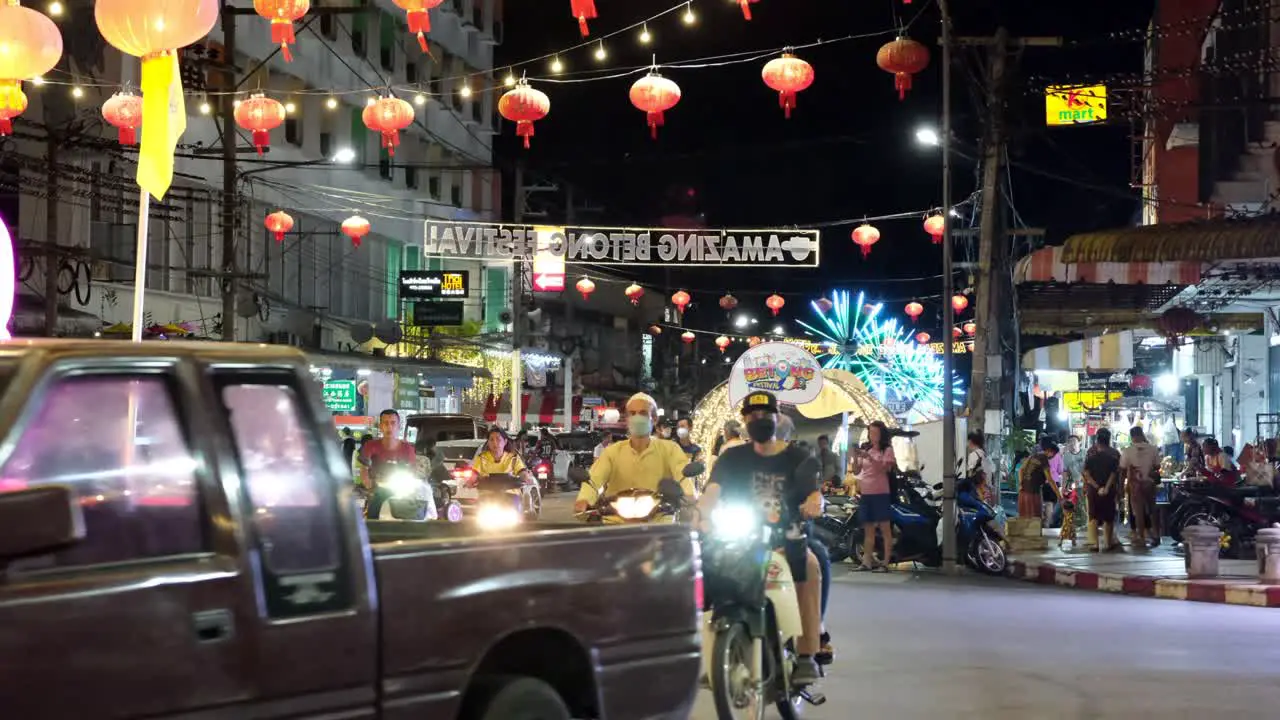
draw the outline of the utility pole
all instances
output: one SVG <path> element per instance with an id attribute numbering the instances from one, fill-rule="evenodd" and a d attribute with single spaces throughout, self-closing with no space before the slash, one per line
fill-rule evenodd
<path id="1" fill-rule="evenodd" d="M 237 307 L 236 258 L 237 160 L 237 148 L 234 111 L 234 95 L 229 92 L 237 87 L 235 66 L 236 38 L 236 10 L 228 1 L 222 4 L 222 18 L 224 54 L 224 92 L 220 97 L 220 106 L 223 170 L 223 191 L 221 221 L 222 239 L 222 259 L 223 273 L 220 278 L 220 289 L 222 293 L 221 329 L 224 342 L 236 340 Z"/>
<path id="2" fill-rule="evenodd" d="M 523 258 L 513 254 L 511 286 L 512 338 L 511 369 L 511 432 L 518 433 L 523 427 L 522 391 L 523 385 L 523 369 L 522 356 L 524 315 L 522 305 L 522 288 Z M 524 180 L 524 164 L 521 160 L 516 166 L 513 198 L 514 202 L 513 219 L 516 224 L 523 224 L 527 193 Z"/>
<path id="3" fill-rule="evenodd" d="M 943 573 L 953 574 L 958 573 L 956 532 L 955 416 L 952 377 L 954 365 L 953 346 L 949 328 L 954 324 L 953 309 L 949 301 L 953 291 L 952 206 L 951 169 L 952 123 L 951 111 L 952 79 L 952 31 L 948 0 L 938 0 L 941 20 L 943 118 L 941 134 L 944 234 L 942 251 L 943 257 L 943 388 L 942 393 L 943 415 L 943 458 L 942 462 L 943 482 Z"/>

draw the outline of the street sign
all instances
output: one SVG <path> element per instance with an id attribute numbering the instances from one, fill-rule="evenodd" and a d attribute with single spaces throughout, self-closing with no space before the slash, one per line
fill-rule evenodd
<path id="1" fill-rule="evenodd" d="M 1046 125 L 1053 126 L 1092 124 L 1104 122 L 1107 118 L 1107 88 L 1103 84 L 1093 86 L 1050 86 L 1045 89 L 1046 111 Z"/>
<path id="2" fill-rule="evenodd" d="M 565 257 L 552 251 L 554 234 L 564 235 L 564 227 L 535 227 L 536 239 L 536 250 L 532 262 L 532 283 L 534 292 L 563 292 L 565 288 Z"/>
<path id="3" fill-rule="evenodd" d="M 405 300 L 418 300 L 442 298 L 466 298 L 469 293 L 469 272 L 463 271 L 404 270 L 399 274 L 400 297 Z"/>
<path id="4" fill-rule="evenodd" d="M 553 273 L 540 273 L 534 272 L 532 282 L 534 290 L 538 292 L 562 292 L 565 288 L 565 277 L 564 273 L 555 274 Z"/>
<path id="5" fill-rule="evenodd" d="M 324 382 L 322 394 L 325 405 L 331 412 L 347 414 L 356 412 L 358 407 L 358 399 L 357 380 L 330 380 Z"/>
<path id="6" fill-rule="evenodd" d="M 410 321 L 413 326 L 460 326 L 463 322 L 464 303 L 460 301 L 425 301 L 423 302 L 415 302 L 411 307 Z"/>

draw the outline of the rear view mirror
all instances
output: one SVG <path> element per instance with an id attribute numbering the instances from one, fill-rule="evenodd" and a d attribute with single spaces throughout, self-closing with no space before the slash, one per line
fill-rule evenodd
<path id="1" fill-rule="evenodd" d="M 687 464 L 682 473 L 684 477 L 695 477 L 701 474 L 705 471 L 705 465 L 700 462 L 691 462 Z"/>
<path id="2" fill-rule="evenodd" d="M 659 494 L 667 500 L 672 502 L 680 500 L 683 496 L 683 489 L 679 483 L 670 478 L 665 478 L 660 481 L 658 489 Z"/>
<path id="3" fill-rule="evenodd" d="M 65 486 L 49 485 L 14 492 L 0 493 L 0 529 L 0 559 L 9 560 L 47 553 L 70 545 L 83 539 L 85 535 L 83 513 L 71 490 Z"/>
<path id="4" fill-rule="evenodd" d="M 579 467 L 571 467 L 568 471 L 568 478 L 571 482 L 578 483 L 584 483 L 589 482 L 589 472 Z"/>

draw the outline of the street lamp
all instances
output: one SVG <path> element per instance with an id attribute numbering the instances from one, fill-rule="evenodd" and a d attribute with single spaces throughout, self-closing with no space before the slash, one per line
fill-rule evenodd
<path id="1" fill-rule="evenodd" d="M 754 320 L 745 315 L 740 315 L 736 317 L 734 323 L 735 327 L 741 329 L 747 327 L 748 324 Z"/>
<path id="2" fill-rule="evenodd" d="M 356 159 L 356 154 L 353 148 L 345 147 L 340 149 L 333 155 L 333 162 L 339 164 L 348 164 L 352 162 Z"/>
<path id="3" fill-rule="evenodd" d="M 925 126 L 917 129 L 915 135 L 916 140 L 920 145 L 932 147 L 940 146 L 941 143 L 939 134 L 934 128 Z"/>

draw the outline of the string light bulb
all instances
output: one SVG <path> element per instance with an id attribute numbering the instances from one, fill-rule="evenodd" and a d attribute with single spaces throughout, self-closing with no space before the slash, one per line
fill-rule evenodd
<path id="1" fill-rule="evenodd" d="M 563 71 L 563 64 L 557 55 L 553 60 L 550 67 L 552 73 L 559 73 Z"/>
<path id="2" fill-rule="evenodd" d="M 241 104 L 242 100 L 237 99 L 233 101 L 233 108 L 238 108 Z"/>
<path id="3" fill-rule="evenodd" d="M 425 105 L 427 101 L 427 96 L 423 93 L 418 93 L 414 99 L 415 104 L 421 106 Z"/>
<path id="4" fill-rule="evenodd" d="M 686 10 L 681 18 L 686 25 L 691 25 L 695 23 L 697 19 L 692 9 L 692 3 L 688 2 L 686 5 Z"/>
<path id="5" fill-rule="evenodd" d="M 326 101 L 326 106 L 329 110 L 333 110 L 337 109 L 339 103 L 337 99 L 333 97 L 329 97 Z"/>
<path id="6" fill-rule="evenodd" d="M 44 86 L 45 82 L 43 76 L 36 76 L 30 80 L 31 84 L 36 87 Z"/>
<path id="7" fill-rule="evenodd" d="M 509 87 L 513 87 L 517 84 L 517 80 L 513 73 L 509 72 L 504 79 L 504 86 Z"/>
<path id="8" fill-rule="evenodd" d="M 603 42 L 601 41 L 598 46 L 597 50 L 595 51 L 594 56 L 598 61 L 604 61 L 607 57 L 607 53 L 603 45 Z"/>
<path id="9" fill-rule="evenodd" d="M 73 98 L 79 99 L 83 97 L 84 91 L 80 86 L 74 86 L 71 92 Z"/>
<path id="10" fill-rule="evenodd" d="M 55 0 L 48 5 L 47 9 L 49 16 L 58 17 L 62 15 L 64 11 L 63 3 Z"/>
<path id="11" fill-rule="evenodd" d="M 297 108 L 295 103 L 290 101 L 291 102 L 286 102 L 284 107 L 286 114 L 293 114 L 296 112 Z"/>
<path id="12" fill-rule="evenodd" d="M 366 105 L 369 106 L 373 106 L 376 102 L 376 98 L 372 97 L 368 97 L 366 100 Z"/>
<path id="13" fill-rule="evenodd" d="M 211 114 L 212 110 L 210 103 L 206 100 L 201 102 L 199 106 L 199 112 L 203 115 L 207 115 Z"/>
<path id="14" fill-rule="evenodd" d="M 639 36 L 639 43 L 646 45 L 650 43 L 652 39 L 651 33 L 648 31 L 647 23 L 642 26 L 642 31 Z"/>
<path id="15" fill-rule="evenodd" d="M 470 98 L 472 94 L 472 91 L 468 83 L 464 83 L 460 89 L 459 94 L 464 98 Z"/>

